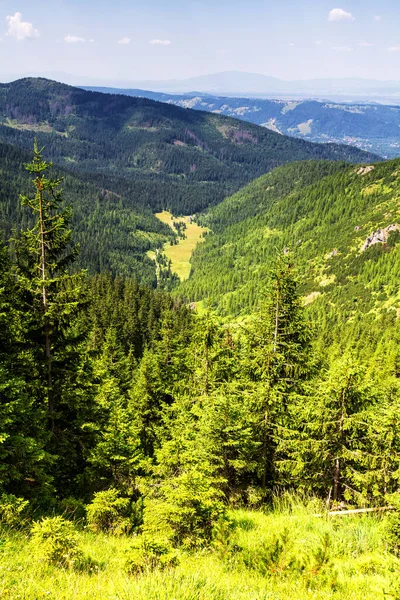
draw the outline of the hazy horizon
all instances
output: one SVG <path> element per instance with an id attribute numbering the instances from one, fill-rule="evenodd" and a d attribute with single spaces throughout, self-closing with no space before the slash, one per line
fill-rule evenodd
<path id="1" fill-rule="evenodd" d="M 111 4 L 105 1 L 54 0 L 50 11 L 47 2 L 38 1 L 34 5 L 26 0 L 17 2 L 6 0 L 0 3 L 1 78 L 56 73 L 76 78 L 110 83 L 143 81 L 178 80 L 227 71 L 237 71 L 260 74 L 288 81 L 328 78 L 361 78 L 385 81 L 396 80 L 400 71 L 400 36 L 397 25 L 400 20 L 400 3 L 390 0 L 382 0 L 379 4 L 370 0 L 348 0 L 342 4 L 323 0 L 316 6 L 312 0 L 285 0 L 279 3 L 250 0 L 245 4 L 223 0 L 217 3 L 206 0 L 189 2 L 172 0 L 167 4 L 158 0 L 133 4 L 127 0 L 116 0 Z"/>

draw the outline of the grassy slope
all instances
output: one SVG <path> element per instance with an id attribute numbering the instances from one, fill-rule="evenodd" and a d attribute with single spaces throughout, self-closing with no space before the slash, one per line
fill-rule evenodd
<path id="1" fill-rule="evenodd" d="M 340 518 L 326 520 L 312 516 L 319 507 L 312 503 L 306 508 L 294 505 L 279 509 L 273 514 L 244 511 L 232 511 L 231 516 L 236 524 L 235 542 L 242 550 L 230 557 L 210 551 L 181 555 L 181 563 L 176 569 L 134 577 L 124 574 L 124 564 L 130 538 L 80 533 L 83 550 L 101 563 L 100 570 L 95 569 L 90 573 L 77 573 L 44 565 L 38 560 L 25 535 L 2 533 L 2 544 L 0 554 L 0 597 L 12 600 L 37 600 L 48 597 L 57 600 L 132 600 L 268 600 L 302 600 L 308 598 L 319 600 L 378 600 L 397 596 L 383 596 L 395 590 L 400 561 L 387 553 L 385 543 L 385 519 L 368 516 Z M 260 558 L 262 550 L 270 547 L 285 530 L 288 538 L 283 554 L 270 570 L 264 568 Z M 328 565 L 319 572 L 316 568 L 316 555 L 325 534 L 329 536 Z M 294 557 L 301 560 L 306 559 L 307 566 L 303 573 L 296 573 L 289 565 Z"/>
<path id="2" fill-rule="evenodd" d="M 291 247 L 304 284 L 303 293 L 310 301 L 339 309 L 349 317 L 357 312 L 365 313 L 384 307 L 399 308 L 400 245 L 396 243 L 399 234 L 392 234 L 387 245 L 378 244 L 361 253 L 361 248 L 366 238 L 376 229 L 400 222 L 400 160 L 375 165 L 371 172 L 360 174 L 358 168 L 324 163 L 296 164 L 283 167 L 257 180 L 212 210 L 207 221 L 214 233 L 196 250 L 192 259 L 193 269 L 191 278 L 179 288 L 191 300 L 198 301 L 207 298 L 225 314 L 247 314 L 257 300 L 261 282 L 265 279 L 277 248 Z M 212 282 L 207 275 L 212 268 L 214 276 Z"/>

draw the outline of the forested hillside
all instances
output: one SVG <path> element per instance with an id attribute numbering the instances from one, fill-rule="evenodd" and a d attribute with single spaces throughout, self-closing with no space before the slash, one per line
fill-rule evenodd
<path id="1" fill-rule="evenodd" d="M 45 145 L 48 157 L 57 163 L 85 174 L 90 180 L 100 181 L 103 187 L 132 198 L 156 211 L 166 209 L 176 214 L 191 214 L 218 202 L 256 177 L 265 173 L 277 166 L 294 160 L 317 159 L 346 160 L 350 162 L 367 162 L 378 158 L 354 148 L 331 144 L 317 145 L 283 136 L 252 124 L 221 116 L 189 110 L 145 99 L 91 92 L 42 79 L 23 79 L 13 83 L 0 85 L 0 140 L 28 148 L 32 146 L 33 136 L 37 136 L 40 144 Z"/>
<path id="2" fill-rule="evenodd" d="M 56 166 L 55 175 L 63 178 L 66 200 L 72 206 L 73 214 L 74 238 L 81 247 L 77 265 L 87 269 L 91 274 L 105 272 L 134 277 L 138 280 L 154 287 L 156 283 L 156 275 L 153 261 L 147 257 L 146 252 L 157 248 L 175 238 L 173 231 L 154 217 L 151 210 L 129 195 L 117 194 L 104 187 L 99 183 L 91 182 L 68 169 Z M 8 240 L 14 229 L 22 229 L 32 222 L 29 214 L 20 207 L 19 195 L 27 190 L 31 184 L 30 178 L 23 165 L 32 158 L 29 152 L 7 144 L 0 143 L 0 172 L 1 176 L 0 195 L 0 233 L 3 240 Z"/>
<path id="3" fill-rule="evenodd" d="M 398 309 L 398 279 L 399 251 L 397 230 L 400 222 L 399 203 L 399 161 L 395 160 L 364 168 L 321 162 L 292 164 L 278 169 L 254 182 L 210 211 L 204 220 L 212 231 L 205 243 L 198 247 L 192 258 L 192 277 L 179 288 L 191 301 L 206 300 L 223 315 L 249 314 L 257 303 L 267 271 L 266 266 L 276 253 L 276 249 L 288 248 L 295 259 L 303 282 L 302 292 L 314 306 L 330 306 L 331 310 L 347 317 L 387 308 Z M 383 234 L 382 242 L 363 249 L 364 243 L 373 232 L 391 226 L 394 230 Z"/>
<path id="4" fill-rule="evenodd" d="M 149 98 L 187 108 L 220 114 L 236 118 L 266 127 L 274 131 L 315 142 L 325 142 L 343 143 L 370 151 L 391 159 L 400 155 L 400 139 L 398 130 L 400 122 L 400 108 L 397 104 L 389 105 L 384 104 L 309 100 L 295 99 L 277 98 L 277 94 L 271 94 L 271 99 L 248 97 L 230 97 L 196 93 L 175 95 L 136 89 L 84 88 L 110 93 Z M 331 96 L 327 93 L 321 95 L 322 98 Z"/>

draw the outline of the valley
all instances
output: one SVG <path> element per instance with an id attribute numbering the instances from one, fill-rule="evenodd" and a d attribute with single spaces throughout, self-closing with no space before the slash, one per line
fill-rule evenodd
<path id="1" fill-rule="evenodd" d="M 0 84 L 0 141 L 5 149 L 19 147 L 23 152 L 31 148 L 35 137 L 62 174 L 67 174 L 85 190 L 82 200 L 74 193 L 69 196 L 79 229 L 87 230 L 78 240 L 82 247 L 82 264 L 92 273 L 105 269 L 115 274 L 134 277 L 145 284 L 156 285 L 155 267 L 146 254 L 171 239 L 171 230 L 154 217 L 154 213 L 167 210 L 174 214 L 195 214 L 217 204 L 256 177 L 293 160 L 325 159 L 363 163 L 382 159 L 376 155 L 343 145 L 318 144 L 283 136 L 253 124 L 206 112 L 193 111 L 146 99 L 90 92 L 44 79 L 27 78 L 8 84 Z M 6 238 L 13 227 L 21 224 L 15 196 L 8 196 L 1 208 Z M 102 216 L 94 216 L 98 206 Z M 84 212 L 88 219 L 77 218 Z"/>
<path id="2" fill-rule="evenodd" d="M 0 397 L 0 597 L 10 599 L 99 600 L 307 600 L 396 600 L 400 592 L 400 157 L 387 160 L 372 152 L 341 144 L 310 142 L 319 122 L 301 102 L 275 103 L 281 119 L 293 119 L 298 137 L 284 135 L 276 115 L 267 127 L 225 115 L 149 99 L 87 91 L 40 78 L 26 78 L 0 87 Z M 348 116 L 362 115 L 335 107 L 344 117 L 338 139 L 345 139 Z M 235 116 L 246 117 L 243 103 L 235 109 Z M 68 35 L 68 44 L 86 44 Z M 168 40 L 155 40 L 165 50 Z"/>

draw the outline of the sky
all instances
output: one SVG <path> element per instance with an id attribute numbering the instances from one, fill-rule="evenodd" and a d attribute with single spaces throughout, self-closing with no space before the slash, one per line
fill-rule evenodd
<path id="1" fill-rule="evenodd" d="M 372 79 L 400 79 L 400 0 L 146 0 L 55 0 L 44 2 L 37 0 L 0 0 L 0 81 L 27 75 L 71 74 L 76 84 L 118 84 L 143 80 L 182 79 L 205 74 L 233 70 L 264 74 L 288 80 L 334 77 L 360 77 Z"/>

